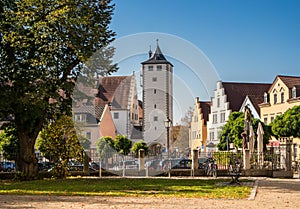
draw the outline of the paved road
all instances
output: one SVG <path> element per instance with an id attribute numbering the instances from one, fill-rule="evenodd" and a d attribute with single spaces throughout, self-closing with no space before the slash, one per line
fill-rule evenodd
<path id="1" fill-rule="evenodd" d="M 162 209 L 200 209 L 198 208 L 213 209 L 227 208 L 234 209 L 254 209 L 258 208 L 267 209 L 280 209 L 284 208 L 293 209 L 300 209 L 300 179 L 283 179 L 257 178 L 257 187 L 255 195 L 251 200 L 247 199 L 237 200 L 220 199 L 184 198 L 149 198 L 115 197 L 101 197 L 95 196 L 91 197 L 49 196 L 35 196 L 23 195 L 25 196 L 3 195 L 0 196 L 0 208 L 47 208 L 51 209 L 58 208 L 82 208 L 86 209 L 91 208 L 99 208 L 104 209 L 108 208 L 133 209 L 145 208 Z"/>

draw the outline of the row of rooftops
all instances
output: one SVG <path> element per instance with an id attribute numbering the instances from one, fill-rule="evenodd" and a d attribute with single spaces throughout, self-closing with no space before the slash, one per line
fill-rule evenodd
<path id="1" fill-rule="evenodd" d="M 253 83 L 231 82 L 221 82 L 225 95 L 227 95 L 227 100 L 229 103 L 229 108 L 233 111 L 239 111 L 246 96 L 250 99 L 254 106 L 258 113 L 259 111 L 259 104 L 264 103 L 264 94 L 269 92 L 273 85 L 274 84 L 268 83 Z M 126 105 L 128 104 L 131 76 L 111 76 L 109 77 L 104 77 L 100 79 L 99 84 L 98 92 L 96 98 L 95 106 L 102 106 L 106 104 L 112 105 L 115 109 L 126 109 Z M 278 75 L 274 81 L 275 82 L 277 78 L 280 78 L 289 89 L 296 87 L 297 91 L 297 97 L 300 97 L 300 77 L 292 76 L 288 76 Z M 204 112 L 204 117 L 208 119 L 209 107 L 212 103 L 208 101 L 201 101 L 201 107 Z M 139 103 L 140 109 L 142 104 L 140 101 Z"/>
<path id="2" fill-rule="evenodd" d="M 266 93 L 270 94 L 270 92 L 277 79 L 279 79 L 288 87 L 290 91 L 294 88 L 296 88 L 296 99 L 300 99 L 300 76 L 291 76 L 279 75 L 274 79 L 273 83 L 253 83 L 231 82 L 220 82 L 225 92 L 224 93 L 227 97 L 227 102 L 229 102 L 229 109 L 233 111 L 240 111 L 241 108 L 246 97 L 250 99 L 254 107 L 258 113 L 260 113 L 260 109 L 259 105 L 264 103 L 264 94 Z M 197 100 L 198 105 L 202 112 L 205 123 L 208 121 L 210 112 L 211 112 L 211 101 L 201 101 Z"/>

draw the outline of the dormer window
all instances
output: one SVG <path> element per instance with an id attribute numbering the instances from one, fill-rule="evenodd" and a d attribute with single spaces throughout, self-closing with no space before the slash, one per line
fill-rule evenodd
<path id="1" fill-rule="evenodd" d="M 74 119 L 76 120 L 74 121 L 82 122 L 86 122 L 86 115 L 84 114 L 75 114 Z"/>
<path id="2" fill-rule="evenodd" d="M 295 99 L 296 97 L 296 89 L 295 85 L 292 89 L 292 98 Z"/>
<path id="3" fill-rule="evenodd" d="M 264 96 L 264 103 L 268 103 L 268 95 L 265 91 Z"/>

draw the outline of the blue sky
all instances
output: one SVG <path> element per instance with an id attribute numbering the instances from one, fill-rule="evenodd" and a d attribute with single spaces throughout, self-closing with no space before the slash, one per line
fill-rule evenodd
<path id="1" fill-rule="evenodd" d="M 116 5 L 111 27 L 117 34 L 118 38 L 138 33 L 155 32 L 169 34 L 179 37 L 189 42 L 199 48 L 212 63 L 220 79 L 224 81 L 247 82 L 266 82 L 271 83 L 274 79 L 276 75 L 295 75 L 300 76 L 300 1 L 296 0 L 199 0 L 192 0 L 188 1 L 176 0 L 113 0 Z M 132 64 L 132 69 L 137 67 L 136 71 L 140 70 L 139 59 L 136 57 L 131 62 L 137 62 L 137 65 Z M 120 68 L 127 68 L 129 61 L 125 64 L 120 63 Z M 174 65 L 174 71 L 180 72 L 180 67 Z M 149 48 L 149 43 L 145 43 L 145 54 Z M 155 40 L 150 40 L 154 49 L 155 44 Z M 160 39 L 158 44 L 162 45 L 164 41 Z M 202 96 L 205 101 L 210 98 L 206 96 Z M 199 96 L 193 91 L 192 97 Z M 167 50 L 161 47 L 163 53 Z M 140 57 L 141 61 L 144 61 L 143 57 Z M 191 85 L 190 88 L 196 88 Z"/>

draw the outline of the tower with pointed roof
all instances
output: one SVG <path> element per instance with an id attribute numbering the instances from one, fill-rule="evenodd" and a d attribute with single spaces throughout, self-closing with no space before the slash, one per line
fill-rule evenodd
<path id="1" fill-rule="evenodd" d="M 167 148 L 167 139 L 168 135 L 164 123 L 168 119 L 173 121 L 173 104 L 172 100 L 173 90 L 173 65 L 166 59 L 161 50 L 158 44 L 158 40 L 157 39 L 156 48 L 153 54 L 150 48 L 149 57 L 146 61 L 142 62 L 141 77 L 141 81 L 143 100 L 143 134 L 145 142 L 151 147 L 159 147 L 159 146 Z M 169 138 L 171 135 L 169 133 Z"/>

